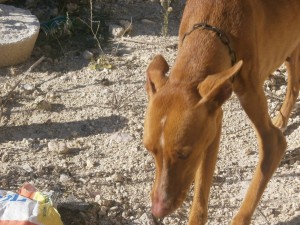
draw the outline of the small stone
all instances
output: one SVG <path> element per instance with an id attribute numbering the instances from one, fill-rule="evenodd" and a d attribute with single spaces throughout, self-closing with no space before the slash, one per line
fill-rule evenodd
<path id="1" fill-rule="evenodd" d="M 87 180 L 83 178 L 79 178 L 79 182 L 80 180 L 84 185 L 87 181 Z"/>
<path id="2" fill-rule="evenodd" d="M 95 198 L 95 202 L 99 202 L 101 200 L 101 196 L 100 195 L 96 195 Z"/>
<path id="3" fill-rule="evenodd" d="M 124 180 L 123 176 L 121 174 L 117 173 L 113 175 L 112 179 L 116 182 L 123 182 Z"/>
<path id="4" fill-rule="evenodd" d="M 111 142 L 113 141 L 119 143 L 127 143 L 132 141 L 133 139 L 134 138 L 130 135 L 126 133 L 117 133 L 119 132 L 112 134 L 110 137 Z"/>
<path id="5" fill-rule="evenodd" d="M 25 94 L 28 95 L 32 94 L 33 93 L 35 89 L 33 85 L 29 84 L 26 84 L 22 85 L 22 88 Z"/>
<path id="6" fill-rule="evenodd" d="M 115 24 L 111 24 L 109 27 L 109 34 L 110 32 L 111 36 L 116 37 L 120 37 L 124 34 L 124 30 L 125 31 L 123 27 Z"/>
<path id="7" fill-rule="evenodd" d="M 55 93 L 51 92 L 48 92 L 46 95 L 46 99 L 50 101 L 54 101 L 57 97 Z"/>
<path id="8" fill-rule="evenodd" d="M 28 164 L 24 164 L 22 167 L 22 169 L 28 172 L 32 172 L 33 170 Z"/>
<path id="9" fill-rule="evenodd" d="M 128 62 L 132 62 L 137 59 L 137 56 L 135 55 L 128 55 L 130 56 L 126 57 L 126 59 Z"/>
<path id="10" fill-rule="evenodd" d="M 147 24 L 157 24 L 155 22 L 148 19 L 142 19 L 141 22 Z"/>
<path id="11" fill-rule="evenodd" d="M 280 95 L 284 94 L 282 90 L 278 90 L 274 93 L 278 96 L 282 96 Z"/>
<path id="12" fill-rule="evenodd" d="M 70 149 L 67 147 L 66 143 L 62 142 L 60 142 L 59 144 L 58 142 L 58 147 L 57 152 L 60 154 L 64 154 L 69 153 Z"/>
<path id="13" fill-rule="evenodd" d="M 255 152 L 252 150 L 248 148 L 245 150 L 246 155 L 253 155 Z"/>
<path id="14" fill-rule="evenodd" d="M 49 142 L 48 143 L 48 147 L 49 151 L 54 152 L 56 152 L 60 154 L 65 154 L 69 152 L 70 150 L 66 144 L 66 143 L 63 142 L 51 141 Z"/>
<path id="15" fill-rule="evenodd" d="M 56 151 L 58 147 L 58 145 L 56 141 L 49 141 L 48 144 L 48 150 L 52 152 Z"/>
<path id="16" fill-rule="evenodd" d="M 41 96 L 40 96 L 36 98 L 34 102 L 35 102 L 37 110 L 38 109 L 47 111 L 51 111 L 53 107 L 51 103 L 46 100 Z"/>
<path id="17" fill-rule="evenodd" d="M 86 161 L 86 168 L 89 169 L 93 168 L 94 166 L 94 162 L 89 159 Z"/>
<path id="18" fill-rule="evenodd" d="M 35 90 L 32 94 L 32 97 L 37 98 L 39 95 L 40 94 L 39 91 Z"/>
<path id="19" fill-rule="evenodd" d="M 93 57 L 94 56 L 93 53 L 87 50 L 86 49 L 83 53 L 83 58 L 87 60 L 91 60 Z"/>
<path id="20" fill-rule="evenodd" d="M 1 158 L 2 162 L 8 162 L 9 158 L 9 157 L 8 153 L 4 153 Z"/>
<path id="21" fill-rule="evenodd" d="M 118 206 L 114 206 L 110 208 L 110 211 L 118 211 Z"/>
<path id="22" fill-rule="evenodd" d="M 142 224 L 149 225 L 155 225 L 155 223 L 153 219 L 152 215 L 149 214 L 151 213 L 144 213 L 144 215 L 143 213 L 139 219 L 140 222 L 142 222 Z"/>
<path id="23" fill-rule="evenodd" d="M 59 180 L 61 183 L 66 183 L 71 181 L 71 179 L 68 175 L 64 174 L 61 174 Z"/>

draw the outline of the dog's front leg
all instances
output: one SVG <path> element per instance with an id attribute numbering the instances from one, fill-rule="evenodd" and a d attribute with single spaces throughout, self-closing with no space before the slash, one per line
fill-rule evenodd
<path id="1" fill-rule="evenodd" d="M 267 185 L 279 163 L 283 155 L 286 148 L 286 141 L 281 131 L 273 125 L 269 116 L 266 98 L 262 87 L 255 87 L 251 85 L 254 83 L 247 80 L 249 82 L 240 82 L 237 84 L 244 84 L 238 88 L 237 87 L 238 92 L 236 92 L 239 98 L 241 104 L 255 127 L 259 144 L 259 160 L 257 165 L 251 182 L 246 195 L 238 212 L 231 222 L 231 225 L 249 225 L 251 221 L 251 217 Z M 240 77 L 236 78 L 240 80 Z"/>
<path id="2" fill-rule="evenodd" d="M 221 124 L 222 116 L 220 116 L 217 127 L 217 134 L 213 142 L 207 149 L 201 160 L 201 162 L 197 171 L 195 178 L 194 196 L 191 210 L 189 220 L 189 225 L 202 225 L 206 224 L 207 220 L 208 201 L 210 189 L 213 181 L 213 176 L 216 163 L 219 146 L 221 130 Z"/>

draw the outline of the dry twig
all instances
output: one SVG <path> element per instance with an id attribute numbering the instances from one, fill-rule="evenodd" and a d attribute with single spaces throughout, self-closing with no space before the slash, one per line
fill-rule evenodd
<path id="1" fill-rule="evenodd" d="M 257 208 L 259 213 L 263 216 L 265 220 L 267 225 L 271 225 L 271 224 L 267 218 L 258 206 Z"/>
<path id="2" fill-rule="evenodd" d="M 149 42 L 141 41 L 133 40 L 129 38 L 122 37 L 121 40 L 121 42 L 128 42 L 140 44 L 155 45 L 160 45 L 157 43 Z"/>

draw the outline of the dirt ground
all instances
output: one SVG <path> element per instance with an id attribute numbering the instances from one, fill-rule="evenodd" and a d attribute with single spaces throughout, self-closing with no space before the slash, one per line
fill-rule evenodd
<path id="1" fill-rule="evenodd" d="M 154 176 L 155 168 L 152 157 L 145 150 L 142 144 L 143 128 L 143 121 L 147 100 L 144 88 L 146 68 L 153 56 L 159 53 L 165 56 L 171 66 L 176 56 L 178 20 L 170 21 L 170 36 L 165 38 L 161 36 L 161 18 L 159 14 L 151 17 L 142 16 L 133 21 L 133 30 L 126 39 L 116 38 L 102 45 L 106 58 L 104 62 L 98 62 L 99 68 L 84 56 L 84 51 L 88 50 L 97 56 L 98 48 L 72 41 L 75 35 L 55 44 L 41 42 L 35 47 L 32 58 L 24 64 L 13 67 L 0 69 L 1 116 L 0 133 L 0 188 L 15 191 L 25 182 L 31 182 L 41 191 L 54 191 L 58 196 L 59 210 L 66 225 L 77 224 L 106 224 L 154 224 L 150 212 L 150 200 L 149 196 Z M 228 224 L 233 215 L 237 212 L 251 178 L 253 170 L 258 158 L 257 144 L 254 132 L 235 95 L 223 106 L 224 114 L 221 145 L 209 205 L 209 224 L 216 225 Z M 271 180 L 253 217 L 252 224 L 259 225 L 271 224 L 299 225 L 300 220 L 300 109 L 298 101 L 285 133 L 288 143 L 288 148 L 284 159 Z M 285 68 L 281 67 L 265 85 L 272 117 L 284 97 L 286 86 Z M 182 207 L 158 223 L 167 225 L 186 224 L 192 199 L 192 191 Z M 46 58 L 24 77 L 26 70 L 44 54 Z M 12 86 L 21 80 L 14 90 Z M 78 34 L 78 39 L 82 40 L 83 36 Z"/>

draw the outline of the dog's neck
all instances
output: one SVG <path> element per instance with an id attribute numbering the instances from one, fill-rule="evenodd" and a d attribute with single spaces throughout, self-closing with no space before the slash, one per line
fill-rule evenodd
<path id="1" fill-rule="evenodd" d="M 171 83 L 179 83 L 197 87 L 208 75 L 214 74 L 225 70 L 231 67 L 231 58 L 229 54 L 226 46 L 220 41 L 218 37 L 211 32 L 203 30 L 199 30 L 188 36 L 185 41 L 181 44 L 174 66 L 171 71 L 170 80 Z M 201 44 L 198 40 L 202 40 Z M 198 37 L 201 36 L 201 39 Z"/>

